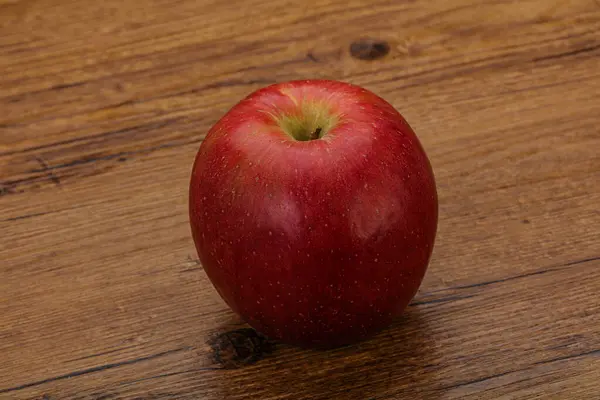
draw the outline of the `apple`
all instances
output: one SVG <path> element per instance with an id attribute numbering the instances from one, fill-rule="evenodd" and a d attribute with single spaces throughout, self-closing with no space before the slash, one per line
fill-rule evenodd
<path id="1" fill-rule="evenodd" d="M 254 92 L 233 107 L 210 129 L 195 158 L 189 190 L 189 213 L 192 234 L 199 258 L 209 279 L 228 306 L 257 331 L 275 340 L 305 347 L 333 347 L 363 340 L 389 325 L 407 306 L 419 288 L 431 257 L 437 228 L 438 208 L 436 188 L 431 165 L 416 135 L 402 116 L 392 105 L 368 90 L 348 83 L 326 80 L 302 80 L 270 85 Z"/>

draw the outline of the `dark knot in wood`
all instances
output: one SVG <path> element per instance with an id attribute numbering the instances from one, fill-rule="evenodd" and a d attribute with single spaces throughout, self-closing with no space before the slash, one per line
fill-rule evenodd
<path id="1" fill-rule="evenodd" d="M 265 337 L 254 330 L 249 328 L 244 328 L 223 333 L 210 340 L 208 343 L 212 349 L 214 361 L 226 369 L 235 369 L 255 363 L 274 350 L 274 344 Z"/>
<path id="2" fill-rule="evenodd" d="M 350 49 L 350 54 L 355 58 L 363 60 L 374 60 L 382 58 L 388 54 L 390 50 L 390 46 L 386 41 L 374 39 L 363 38 L 356 41 L 351 44 Z"/>

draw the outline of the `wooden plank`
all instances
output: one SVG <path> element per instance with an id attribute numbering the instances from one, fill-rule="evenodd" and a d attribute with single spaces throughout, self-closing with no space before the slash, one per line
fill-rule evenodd
<path id="1" fill-rule="evenodd" d="M 419 398 L 436 399 L 593 398 L 600 395 L 600 308 L 596 299 L 600 286 L 600 172 L 598 116 L 600 111 L 600 6 L 594 1 L 395 1 L 231 2 L 146 0 L 134 3 L 39 0 L 0 1 L 0 318 L 0 399 L 182 399 L 372 399 Z M 373 339 L 351 347 L 324 352 L 302 350 L 259 339 L 220 301 L 197 261 L 187 222 L 187 187 L 192 160 L 205 132 L 229 107 L 256 88 L 273 82 L 306 77 L 341 79 L 360 84 L 382 95 L 402 112 L 420 136 L 434 166 L 440 195 L 440 225 L 434 256 L 422 288 L 404 317 Z M 368 60 L 352 57 L 350 47 L 368 37 L 387 43 L 390 53 Z"/>

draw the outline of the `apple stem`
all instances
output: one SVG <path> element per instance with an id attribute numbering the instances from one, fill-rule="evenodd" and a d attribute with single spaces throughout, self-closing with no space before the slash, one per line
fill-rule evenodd
<path id="1" fill-rule="evenodd" d="M 315 129 L 315 130 L 310 137 L 309 140 L 313 140 L 318 139 L 320 134 L 322 130 L 322 128 L 318 127 L 320 128 Z"/>

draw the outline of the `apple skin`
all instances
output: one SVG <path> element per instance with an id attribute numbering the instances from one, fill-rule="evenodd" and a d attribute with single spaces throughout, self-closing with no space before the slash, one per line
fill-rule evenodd
<path id="1" fill-rule="evenodd" d="M 189 191 L 189 209 L 192 234 L 200 260 L 207 275 L 224 301 L 252 327 L 272 339 L 305 347 L 334 347 L 363 340 L 389 325 L 407 306 L 419 288 L 431 257 L 437 228 L 438 206 L 434 175 L 429 161 L 414 132 L 402 116 L 386 101 L 363 88 L 343 82 L 324 80 L 304 80 L 275 84 L 256 91 L 237 104 L 210 129 L 197 154 L 193 167 Z M 313 141 L 306 138 L 316 133 L 321 136 Z"/>

